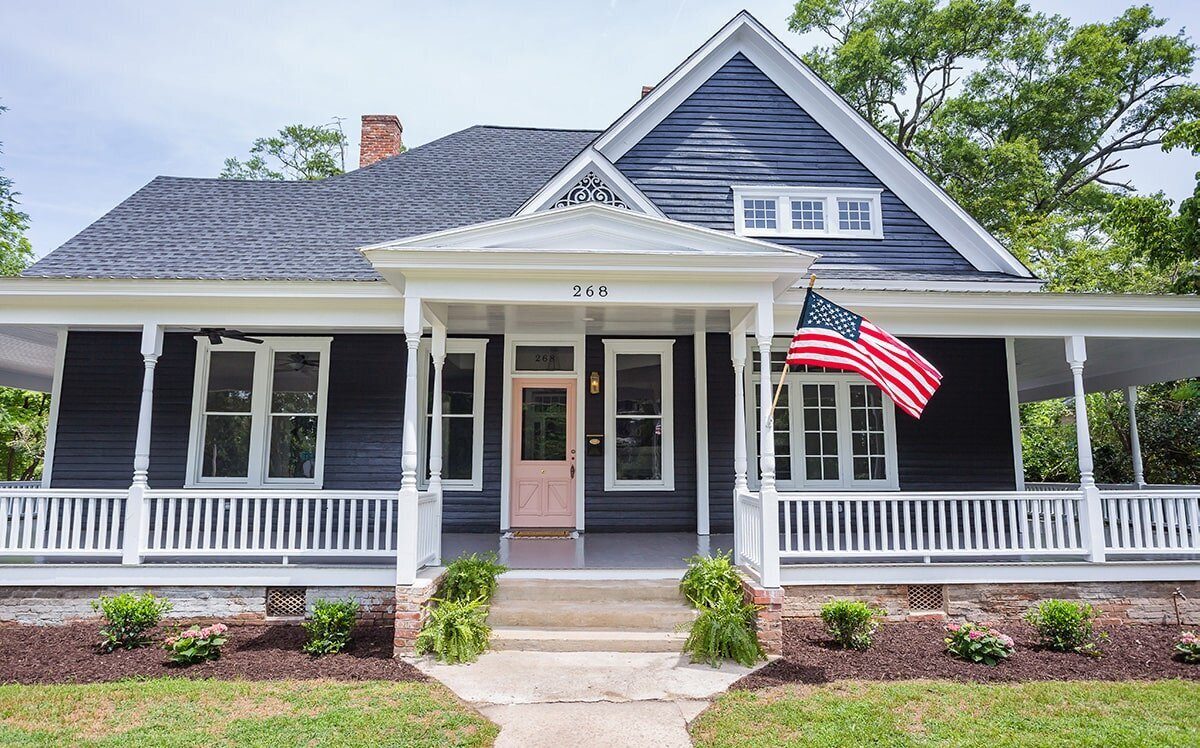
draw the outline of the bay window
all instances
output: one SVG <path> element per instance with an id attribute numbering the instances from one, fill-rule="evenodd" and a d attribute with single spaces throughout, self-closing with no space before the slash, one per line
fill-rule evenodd
<path id="1" fill-rule="evenodd" d="M 301 485 L 319 488 L 322 480 L 324 423 L 330 338 L 267 338 L 260 344 L 227 339 L 216 345 L 205 337 L 197 339 L 197 357 L 189 454 L 188 484 L 223 484 L 240 486 Z"/>
<path id="2" fill-rule="evenodd" d="M 605 490 L 674 490 L 672 340 L 605 340 Z"/>

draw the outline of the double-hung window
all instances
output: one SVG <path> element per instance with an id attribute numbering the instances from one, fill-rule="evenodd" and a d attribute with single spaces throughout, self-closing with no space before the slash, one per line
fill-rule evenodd
<path id="1" fill-rule="evenodd" d="M 801 366 L 799 371 L 793 369 L 784 385 L 773 423 L 777 485 L 784 490 L 898 489 L 894 406 L 878 387 L 856 374 Z M 752 372 L 747 390 L 754 393 L 753 405 L 748 407 L 749 433 L 758 434 L 761 412 L 757 372 Z M 777 385 L 785 352 L 773 352 L 773 387 Z M 751 451 L 756 457 L 759 443 L 756 435 Z"/>
<path id="2" fill-rule="evenodd" d="M 881 209 L 882 189 L 844 188 L 828 186 L 734 185 L 735 233 L 747 236 L 812 238 L 858 238 L 883 239 Z"/>
<path id="3" fill-rule="evenodd" d="M 272 337 L 259 344 L 227 339 L 216 345 L 205 338 L 198 338 L 191 435 L 189 445 L 189 484 L 222 484 L 246 486 L 301 485 L 318 488 L 322 483 L 325 415 L 330 338 L 294 338 Z"/>
<path id="4" fill-rule="evenodd" d="M 446 491 L 478 491 L 483 489 L 482 471 L 483 457 L 483 419 L 486 339 L 449 338 L 446 342 L 446 353 L 442 370 L 442 485 Z M 419 396 L 424 408 L 424 416 L 421 421 L 421 463 L 419 485 L 427 486 L 433 417 L 433 384 L 434 372 L 431 355 L 431 339 L 424 338 L 419 349 L 420 359 L 423 363 L 419 385 Z"/>
<path id="5" fill-rule="evenodd" d="M 673 419 L 673 389 L 672 340 L 605 340 L 605 490 L 674 490 Z"/>

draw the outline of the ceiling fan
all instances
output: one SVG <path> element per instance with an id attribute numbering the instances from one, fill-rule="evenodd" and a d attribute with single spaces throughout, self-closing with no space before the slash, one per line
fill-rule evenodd
<path id="1" fill-rule="evenodd" d="M 260 344 L 264 342 L 262 339 L 252 337 L 241 331 L 232 329 L 222 328 L 200 328 L 199 333 L 208 337 L 210 344 L 214 345 L 218 345 L 222 343 L 224 338 L 256 344 Z"/>
<path id="2" fill-rule="evenodd" d="M 275 370 L 281 372 L 291 371 L 298 372 L 310 367 L 314 369 L 319 368 L 319 360 L 309 358 L 305 353 L 297 352 L 289 353 L 285 361 L 276 365 Z"/>

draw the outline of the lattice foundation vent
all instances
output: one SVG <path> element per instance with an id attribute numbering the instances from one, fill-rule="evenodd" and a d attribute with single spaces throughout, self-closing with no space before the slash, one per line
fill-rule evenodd
<path id="1" fill-rule="evenodd" d="M 266 588 L 266 617 L 304 617 L 306 612 L 306 588 L 298 587 L 288 587 L 284 588 Z"/>
<path id="2" fill-rule="evenodd" d="M 908 585 L 908 606 L 910 610 L 919 611 L 935 611 L 944 609 L 944 594 L 942 585 Z"/>

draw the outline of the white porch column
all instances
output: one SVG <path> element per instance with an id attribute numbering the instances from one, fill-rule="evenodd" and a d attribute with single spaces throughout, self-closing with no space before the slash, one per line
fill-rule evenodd
<path id="1" fill-rule="evenodd" d="M 735 491 L 743 492 L 748 490 L 747 472 L 748 468 L 746 426 L 746 407 L 744 370 L 747 354 L 746 326 L 740 323 L 731 333 L 731 357 L 734 374 L 735 413 L 734 422 L 734 449 Z"/>
<path id="2" fill-rule="evenodd" d="M 1136 413 L 1137 393 L 1137 386 L 1131 386 L 1126 389 L 1125 396 L 1129 418 L 1131 452 L 1135 486 L 1140 489 L 1146 486 L 1142 453 Z"/>
<path id="3" fill-rule="evenodd" d="M 163 329 L 160 325 L 146 324 L 142 327 L 141 352 L 143 359 L 143 380 L 135 443 L 132 481 L 126 500 L 124 531 L 122 545 L 122 564 L 139 564 L 148 529 L 149 515 L 145 503 L 145 492 L 148 488 L 148 473 L 150 462 L 150 453 L 154 379 L 155 368 L 162 351 Z"/>
<path id="4" fill-rule="evenodd" d="M 440 564 L 441 549 L 442 485 L 443 453 L 443 400 L 442 396 L 443 378 L 443 367 L 446 354 L 446 326 L 439 321 L 433 321 L 432 326 L 432 338 L 431 353 L 433 367 L 431 424 L 429 438 L 429 474 L 428 489 L 436 495 L 436 513 L 437 523 L 435 564 Z"/>
<path id="5" fill-rule="evenodd" d="M 780 575 L 779 562 L 778 502 L 775 484 L 775 467 L 773 413 L 772 406 L 774 392 L 771 381 L 771 347 L 774 331 L 774 315 L 773 302 L 759 302 L 757 309 L 756 338 L 759 348 L 760 370 L 760 403 L 761 415 L 759 423 L 760 488 L 762 519 L 762 569 L 761 582 L 764 587 L 771 588 L 778 587 Z"/>
<path id="6" fill-rule="evenodd" d="M 1008 380 L 1009 401 L 1014 463 L 1015 487 L 1017 491 L 1025 491 L 1025 479 L 1019 405 L 1019 395 L 1016 364 L 1015 341 L 1012 337 L 1005 339 Z"/>
<path id="7" fill-rule="evenodd" d="M 404 331 L 406 339 L 406 379 L 404 409 L 402 457 L 402 477 L 398 500 L 397 522 L 398 526 L 397 549 L 397 585 L 410 585 L 416 580 L 419 524 L 417 476 L 418 456 L 418 419 L 422 408 L 418 400 L 418 352 L 423 326 L 422 303 L 420 298 L 405 298 L 404 321 Z"/>
<path id="8" fill-rule="evenodd" d="M 706 536 L 710 534 L 709 484 L 708 408 L 706 327 L 704 323 L 705 315 L 702 310 L 698 315 L 694 335 L 694 369 L 696 452 L 696 489 L 697 535 Z"/>
<path id="9" fill-rule="evenodd" d="M 1083 541 L 1088 552 L 1088 561 L 1101 562 L 1105 560 L 1103 517 L 1099 492 L 1095 484 L 1093 460 L 1083 376 L 1084 364 L 1086 360 L 1086 346 L 1084 336 L 1072 336 L 1065 339 L 1067 361 L 1072 372 L 1074 392 L 1077 447 L 1082 499 L 1081 510 Z"/>

